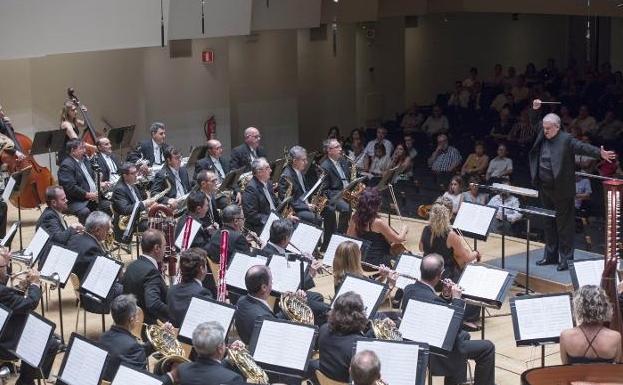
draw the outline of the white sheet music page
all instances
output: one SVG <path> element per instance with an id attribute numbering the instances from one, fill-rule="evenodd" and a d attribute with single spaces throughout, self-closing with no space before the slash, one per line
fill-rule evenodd
<path id="1" fill-rule="evenodd" d="M 99 256 L 93 263 L 89 272 L 82 284 L 83 288 L 102 298 L 106 298 L 119 272 L 121 266 L 114 261 L 103 256 Z"/>
<path id="2" fill-rule="evenodd" d="M 0 330 L 3 327 L 8 317 L 9 312 L 3 308 L 0 307 Z M 12 331 L 15 332 L 17 331 Z"/>
<path id="3" fill-rule="evenodd" d="M 24 251 L 24 255 L 33 255 L 33 260 L 38 257 L 39 254 L 45 245 L 49 238 L 49 235 L 41 226 L 36 232 L 32 239 L 30 243 Z"/>
<path id="4" fill-rule="evenodd" d="M 273 212 L 271 212 L 265 224 L 259 237 L 264 244 L 268 242 L 270 235 L 270 228 L 273 222 L 276 220 L 281 219 Z"/>
<path id="5" fill-rule="evenodd" d="M 315 330 L 311 327 L 267 320 L 264 320 L 262 325 L 253 357 L 256 361 L 260 362 L 298 370 L 303 370 L 307 361 Z"/>
<path id="6" fill-rule="evenodd" d="M 4 202 L 9 202 L 10 196 L 11 196 L 16 184 L 16 180 L 15 180 L 12 175 L 8 180 L 2 195 L 2 200 L 3 198 Z"/>
<path id="7" fill-rule="evenodd" d="M 267 258 L 260 256 L 252 257 L 248 255 L 240 253 L 235 253 L 229 266 L 226 272 L 226 276 L 225 277 L 227 285 L 246 290 L 245 280 L 244 280 L 246 273 L 250 267 L 257 265 L 266 265 Z"/>
<path id="8" fill-rule="evenodd" d="M 426 343 L 434 347 L 442 348 L 454 313 L 452 309 L 442 305 L 434 304 L 410 299 L 407 304 L 399 329 L 405 339 Z"/>
<path id="9" fill-rule="evenodd" d="M 351 276 L 346 276 L 346 277 L 335 296 L 336 299 L 342 294 L 351 291 L 355 292 L 361 296 L 365 309 L 366 316 L 370 318 L 370 313 L 383 293 L 384 286 L 375 282 L 372 282 L 366 279 L 362 279 Z"/>
<path id="10" fill-rule="evenodd" d="M 419 346 L 414 344 L 405 344 L 393 343 L 382 341 L 368 341 L 363 340 L 357 341 L 356 350 L 358 352 L 369 350 L 376 353 L 381 364 L 381 377 L 387 384 L 396 385 L 412 385 L 416 384 L 417 378 L 417 366 L 419 351 Z"/>
<path id="11" fill-rule="evenodd" d="M 193 219 L 191 223 L 191 227 L 188 242 L 188 246 L 192 245 L 192 243 L 197 233 L 201 226 L 201 223 Z M 175 246 L 181 250 L 186 250 L 182 248 L 185 231 L 185 224 L 175 242 Z"/>
<path id="12" fill-rule="evenodd" d="M 304 223 L 299 223 L 294 231 L 290 240 L 290 244 L 292 244 L 298 250 L 303 253 L 313 254 L 317 244 L 322 234 L 322 229 L 317 228 Z"/>
<path id="13" fill-rule="evenodd" d="M 121 365 L 118 370 L 111 384 L 112 385 L 126 385 L 130 384 L 135 385 L 160 385 L 163 383 L 158 379 L 150 376 L 146 374 L 130 368 L 126 366 Z"/>
<path id="14" fill-rule="evenodd" d="M 234 315 L 235 309 L 208 301 L 193 297 L 180 328 L 179 333 L 182 336 L 192 339 L 192 333 L 199 324 L 204 322 L 215 321 L 221 324 L 226 333 Z"/>
<path id="15" fill-rule="evenodd" d="M 11 227 L 6 233 L 5 237 L 0 241 L 0 245 L 4 246 L 8 246 L 7 245 L 8 240 L 16 234 L 18 228 L 19 222 L 15 222 Z"/>
<path id="16" fill-rule="evenodd" d="M 96 346 L 81 339 L 74 337 L 71 349 L 65 354 L 69 354 L 62 372 L 59 376 L 63 382 L 69 385 L 99 385 L 102 371 L 104 367 L 107 355 L 106 351 Z"/>
<path id="17" fill-rule="evenodd" d="M 40 272 L 42 276 L 51 277 L 54 273 L 58 273 L 62 283 L 66 282 L 75 263 L 78 253 L 53 244 L 43 266 Z"/>
<path id="18" fill-rule="evenodd" d="M 601 286 L 601 280 L 604 268 L 604 260 L 590 260 L 588 261 L 574 261 L 574 268 L 578 282 L 579 287 L 587 285 L 592 285 Z"/>
<path id="19" fill-rule="evenodd" d="M 498 295 L 502 288 L 509 274 L 507 271 L 489 268 L 483 266 L 468 264 L 465 269 L 458 283 L 463 289 L 463 294 L 465 294 L 480 298 L 491 300 L 496 300 Z"/>
<path id="20" fill-rule="evenodd" d="M 47 343 L 52 330 L 52 326 L 32 315 L 29 315 L 25 324 L 16 349 L 16 354 L 21 358 L 30 364 L 35 367 L 39 366 Z"/>
<path id="21" fill-rule="evenodd" d="M 479 205 L 466 202 L 463 202 L 460 207 L 453 224 L 453 227 L 462 231 L 469 232 L 484 236 L 486 235 L 492 219 L 495 214 L 497 209 L 492 207 Z"/>
<path id="22" fill-rule="evenodd" d="M 347 241 L 351 241 L 357 244 L 360 249 L 362 245 L 362 241 L 353 239 L 337 234 L 332 234 L 331 238 L 326 250 L 322 261 L 324 265 L 332 267 L 335 254 L 337 248 L 342 242 Z"/>
<path id="23" fill-rule="evenodd" d="M 412 255 L 406 254 L 402 254 L 400 258 L 395 270 L 396 272 L 412 276 L 419 279 L 420 277 L 420 272 L 421 258 Z M 396 287 L 403 289 L 410 284 L 415 283 L 415 280 L 401 276 L 399 276 L 396 282 Z"/>
<path id="24" fill-rule="evenodd" d="M 300 280 L 300 260 L 288 261 L 286 257 L 279 255 L 273 255 L 268 265 L 271 270 L 273 281 L 272 285 L 274 291 L 281 293 L 290 292 L 295 292 L 299 288 Z M 307 267 L 308 263 L 304 261 L 303 266 L 304 271 Z"/>
<path id="25" fill-rule="evenodd" d="M 520 339 L 525 340 L 548 338 L 555 338 L 559 337 L 562 330 L 573 327 L 573 321 L 570 300 L 568 295 L 561 295 L 559 296 L 553 296 L 534 298 L 519 299 L 515 301 L 515 308 L 517 317 Z"/>

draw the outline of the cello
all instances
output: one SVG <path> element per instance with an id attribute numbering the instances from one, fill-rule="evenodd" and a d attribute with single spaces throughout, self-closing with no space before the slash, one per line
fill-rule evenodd
<path id="1" fill-rule="evenodd" d="M 82 138 L 83 143 L 85 144 L 87 156 L 92 157 L 97 151 L 96 141 L 98 137 L 96 134 L 94 127 L 86 110 L 83 105 L 75 94 L 75 90 L 71 87 L 67 89 L 67 93 L 69 100 L 75 104 L 77 110 L 79 110 L 82 115 L 84 123 L 86 127 L 83 133 Z"/>
<path id="2" fill-rule="evenodd" d="M 15 150 L 21 152 L 25 157 L 21 159 L 14 155 L 12 157 L 3 156 L 3 162 L 7 163 L 8 171 L 12 173 L 21 171 L 30 167 L 31 170 L 26 179 L 22 184 L 22 190 L 17 194 L 10 198 L 11 203 L 16 207 L 31 209 L 39 207 L 46 200 L 46 189 L 54 183 L 54 180 L 49 169 L 38 164 L 30 152 L 32 147 L 32 140 L 27 136 L 18 132 L 15 132 L 12 125 L 9 121 L 4 119 L 4 114 L 0 112 L 0 129 L 14 142 Z"/>

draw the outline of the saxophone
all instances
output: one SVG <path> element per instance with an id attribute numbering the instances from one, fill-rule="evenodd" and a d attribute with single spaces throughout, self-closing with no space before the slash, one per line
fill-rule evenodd
<path id="1" fill-rule="evenodd" d="M 125 231 L 127 228 L 131 215 L 119 215 L 118 227 L 121 231 Z M 157 201 L 163 197 L 170 191 L 171 187 L 171 185 L 168 179 L 165 179 L 167 186 L 163 191 L 155 195 L 150 198 L 152 200 Z M 144 218 L 144 213 L 141 213 L 141 217 L 139 221 Z"/>
<path id="2" fill-rule="evenodd" d="M 255 362 L 247 349 L 243 346 L 232 345 L 228 348 L 228 352 L 227 356 L 232 363 L 237 367 L 247 380 L 248 383 L 263 384 L 269 384 L 269 380 L 265 371 Z"/>
<path id="3" fill-rule="evenodd" d="M 359 197 L 366 187 L 366 185 L 360 182 L 355 185 L 350 191 L 344 191 L 343 195 L 343 199 L 353 206 L 357 205 Z M 351 165 L 350 170 L 350 177 L 351 183 L 357 179 L 357 169 L 356 160 L 351 158 L 346 155 L 343 156 L 349 161 Z"/>
<path id="4" fill-rule="evenodd" d="M 282 204 L 283 207 L 279 208 L 282 209 L 277 211 L 280 212 L 282 218 L 287 218 L 294 214 L 294 211 L 290 202 L 291 198 L 292 200 L 293 183 L 289 177 L 283 176 L 287 185 Z"/>
<path id="5" fill-rule="evenodd" d="M 314 207 L 314 213 L 320 216 L 322 212 L 325 208 L 328 202 L 328 198 L 323 194 L 322 187 L 318 187 L 317 191 L 313 194 L 310 200 L 310 204 Z M 326 175 L 326 171 L 321 167 L 315 164 L 316 168 L 319 173 L 318 179 L 324 179 Z"/>

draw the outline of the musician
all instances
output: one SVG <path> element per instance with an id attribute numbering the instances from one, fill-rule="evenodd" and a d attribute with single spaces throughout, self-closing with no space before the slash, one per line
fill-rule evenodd
<path id="1" fill-rule="evenodd" d="M 219 385 L 223 384 L 232 385 L 242 385 L 246 383 L 245 379 L 237 373 L 227 368 L 224 360 L 227 351 L 227 347 L 225 343 L 225 331 L 222 325 L 215 321 L 200 323 L 193 332 L 192 339 L 193 347 L 198 355 L 195 361 L 181 364 L 177 367 L 177 380 L 179 385 Z"/>
<path id="2" fill-rule="evenodd" d="M 351 362 L 349 370 L 352 379 L 353 385 L 375 385 L 381 378 L 381 363 L 378 357 L 374 351 L 366 350 L 356 353 Z"/>
<path id="3" fill-rule="evenodd" d="M 165 160 L 164 155 L 164 151 L 166 147 L 165 141 L 166 137 L 166 129 L 164 123 L 160 122 L 153 122 L 149 129 L 151 138 L 140 142 L 134 150 L 128 154 L 127 159 L 128 162 L 136 163 L 139 159 L 147 160 L 148 164 L 141 166 L 143 172 L 147 172 L 149 166 L 160 165 L 164 164 Z"/>
<path id="4" fill-rule="evenodd" d="M 181 166 L 182 155 L 179 151 L 171 146 L 164 149 L 164 157 L 166 164 L 156 174 L 151 189 L 151 194 L 154 195 L 165 190 L 170 185 L 171 187 L 167 194 L 159 200 L 159 203 L 164 203 L 168 205 L 172 208 L 177 208 L 177 201 L 191 190 L 190 179 L 186 168 Z"/>
<path id="5" fill-rule="evenodd" d="M 274 193 L 273 185 L 270 179 L 271 171 L 271 167 L 265 158 L 256 158 L 251 164 L 253 177 L 247 184 L 242 196 L 242 205 L 245 217 L 247 218 L 246 227 L 258 234 L 262 231 L 264 225 L 270 215 L 271 211 L 275 210 L 279 204 L 278 200 Z M 290 216 L 294 219 L 299 220 L 294 216 Z"/>
<path id="6" fill-rule="evenodd" d="M 286 198 L 286 193 L 291 183 L 292 186 L 291 199 L 289 204 L 294 210 L 295 214 L 300 220 L 317 225 L 321 225 L 321 218 L 312 211 L 314 207 L 306 201 L 302 199 L 311 186 L 306 185 L 305 171 L 307 170 L 308 163 L 307 152 L 302 146 L 293 146 L 289 151 L 289 155 L 291 159 L 291 164 L 286 166 L 283 171 L 279 180 L 279 199 L 282 200 Z"/>
<path id="7" fill-rule="evenodd" d="M 114 323 L 109 330 L 102 334 L 99 339 L 99 342 L 109 355 L 104 370 L 102 379 L 111 382 L 121 363 L 139 371 L 146 371 L 148 366 L 148 357 L 153 351 L 153 347 L 148 343 L 140 343 L 134 335 L 132 335 L 131 330 L 136 327 L 136 323 L 140 322 L 138 318 L 138 309 L 136 297 L 131 295 L 121 295 L 115 298 L 111 304 L 111 313 Z M 173 384 L 173 373 L 168 373 L 160 378 L 164 385 L 169 385 Z"/>
<path id="8" fill-rule="evenodd" d="M 0 303 L 12 310 L 11 316 L 6 321 L 4 332 L 0 338 L 0 360 L 14 360 L 19 359 L 8 349 L 15 349 L 19 340 L 20 332 L 25 325 L 29 313 L 37 308 L 42 294 L 39 273 L 36 269 L 30 269 L 25 278 L 28 285 L 25 293 L 21 293 L 7 286 L 8 277 L 7 268 L 10 263 L 10 252 L 3 248 L 0 252 Z M 54 335 L 50 337 L 43 353 L 43 360 L 41 368 L 45 378 L 49 376 L 55 357 L 60 345 L 60 341 Z M 39 368 L 35 368 L 22 360 L 20 374 L 15 385 L 34 385 L 39 372 Z"/>
<path id="9" fill-rule="evenodd" d="M 359 247 L 355 242 L 349 241 L 344 241 L 338 245 L 335 252 L 333 264 L 334 289 L 336 293 L 348 274 L 357 277 L 362 278 L 366 277 L 361 264 L 361 251 Z M 377 281 L 388 284 L 388 295 L 395 286 L 397 277 L 394 271 L 385 266 L 379 266 Z"/>
<path id="10" fill-rule="evenodd" d="M 561 121 L 559 116 L 553 113 L 547 114 L 539 123 L 539 110 L 541 106 L 541 99 L 535 99 L 530 114 L 530 121 L 533 126 L 538 127 L 538 134 L 535 142 L 529 153 L 529 160 L 532 182 L 539 190 L 539 194 L 543 208 L 557 211 L 555 221 L 547 220 L 545 224 L 545 237 L 546 243 L 543 260 L 537 261 L 537 265 L 558 264 L 557 271 L 568 270 L 568 260 L 574 260 L 575 210 L 574 204 L 575 194 L 575 169 L 574 154 L 585 155 L 595 158 L 601 158 L 609 162 L 615 158 L 615 153 L 583 142 L 576 139 L 566 132 L 560 131 Z"/>
<path id="11" fill-rule="evenodd" d="M 207 274 L 206 258 L 207 254 L 203 249 L 197 248 L 191 248 L 180 253 L 180 272 L 181 278 L 180 282 L 170 287 L 167 294 L 167 302 L 172 325 L 176 328 L 180 327 L 193 296 L 197 296 L 207 298 L 213 298 L 213 294 L 207 289 L 203 287 L 203 282 Z"/>
<path id="12" fill-rule="evenodd" d="M 265 158 L 266 154 L 264 150 L 260 145 L 261 137 L 259 130 L 254 127 L 248 127 L 244 132 L 244 143 L 232 149 L 229 167 L 230 170 L 235 170 L 243 167 L 247 170 L 250 170 L 252 161 L 258 158 Z"/>
<path id="13" fill-rule="evenodd" d="M 467 359 L 473 359 L 476 363 L 474 378 L 474 385 L 494 385 L 495 379 L 495 346 L 489 340 L 470 340 L 470 335 L 465 331 L 459 331 L 455 340 L 453 350 L 448 354 L 447 358 L 431 355 L 430 362 L 432 373 L 445 375 L 444 385 L 452 385 L 464 383 L 466 379 L 466 373 Z M 442 296 L 437 295 L 434 288 L 441 282 L 444 265 L 444 259 L 438 254 L 428 254 L 422 260 L 420 268 L 421 280 L 409 285 L 405 288 L 402 307 L 403 311 L 410 299 L 441 304 L 451 303 L 459 307 L 464 307 L 464 302 L 460 299 L 461 289 L 455 283 L 442 291 Z"/>
<path id="14" fill-rule="evenodd" d="M 119 178 L 118 171 L 121 166 L 120 158 L 112 152 L 112 145 L 109 139 L 105 137 L 100 137 L 96 141 L 98 152 L 95 156 L 96 161 L 99 167 L 99 172 L 101 173 L 100 182 L 110 182 L 114 184 Z"/>
<path id="15" fill-rule="evenodd" d="M 206 147 L 206 156 L 196 162 L 194 175 L 197 176 L 201 171 L 205 170 L 214 172 L 218 179 L 218 183 L 222 182 L 226 175 L 230 170 L 229 160 L 222 157 L 223 149 L 221 142 L 215 139 L 207 140 Z"/>
<path id="16" fill-rule="evenodd" d="M 175 231 L 176 240 L 180 234 L 190 231 L 190 227 L 187 227 L 193 219 L 201 224 L 194 237 L 187 247 L 196 247 L 201 248 L 207 251 L 208 245 L 210 240 L 210 236 L 207 230 L 203 226 L 203 221 L 209 209 L 210 205 L 204 193 L 199 191 L 191 192 L 187 199 L 187 211 L 185 215 L 181 217 L 176 226 Z"/>
<path id="17" fill-rule="evenodd" d="M 85 122 L 77 117 L 77 108 L 74 102 L 68 99 L 64 104 L 61 111 L 60 122 L 60 129 L 65 132 L 64 142 L 62 147 L 57 154 L 57 161 L 59 165 L 63 163 L 62 162 L 68 155 L 67 145 L 70 140 L 79 140 L 80 128 L 85 128 Z"/>
<path id="18" fill-rule="evenodd" d="M 80 224 L 76 224 L 68 225 L 63 217 L 63 213 L 68 209 L 66 195 L 63 188 L 59 186 L 49 186 L 46 190 L 46 202 L 47 206 L 40 215 L 35 226 L 36 230 L 42 228 L 48 233 L 51 242 L 62 246 L 66 245 L 70 238 L 78 233 L 83 231 L 84 227 Z"/>
<path id="19" fill-rule="evenodd" d="M 201 170 L 196 176 L 196 181 L 199 186 L 199 190 L 204 193 L 208 201 L 208 210 L 206 215 L 202 220 L 203 225 L 212 236 L 222 225 L 221 218 L 218 209 L 217 199 L 215 195 L 217 190 L 218 178 L 217 174 L 213 171 Z"/>
<path id="20" fill-rule="evenodd" d="M 250 244 L 242 232 L 243 231 L 245 219 L 242 210 L 238 205 L 233 204 L 224 208 L 221 214 L 223 225 L 221 229 L 229 231 L 229 238 L 228 261 L 231 261 L 232 256 L 237 252 L 246 254 L 250 254 L 251 250 Z M 219 263 L 220 259 L 220 253 L 221 235 L 220 231 L 213 234 L 206 249 L 209 258 L 216 263 Z"/>
<path id="21" fill-rule="evenodd" d="M 122 180 L 114 186 L 112 197 L 112 208 L 114 213 L 113 218 L 113 228 L 114 236 L 117 241 L 123 241 L 123 235 L 125 231 L 119 228 L 120 216 L 131 216 L 135 204 L 139 202 L 139 209 L 137 215 L 155 205 L 155 199 L 143 199 L 141 192 L 136 186 L 137 174 L 137 167 L 132 163 L 125 161 L 118 170 L 121 176 Z M 138 231 L 143 232 L 147 227 L 147 220 L 138 221 Z M 133 231 L 130 231 L 129 235 L 132 235 Z"/>
<path id="22" fill-rule="evenodd" d="M 160 272 L 159 267 L 163 260 L 166 243 L 164 235 L 161 231 L 153 229 L 148 229 L 143 234 L 141 241 L 141 249 L 143 253 L 138 258 L 128 265 L 122 281 L 124 289 L 124 294 L 133 294 L 137 297 L 138 304 L 144 312 L 144 319 L 146 324 L 150 325 L 156 323 L 156 320 L 167 321 L 169 317 L 168 307 L 166 303 L 167 291 L 167 286 Z"/>
<path id="23" fill-rule="evenodd" d="M 95 260 L 97 256 L 102 256 L 107 254 L 103 245 L 111 226 L 111 219 L 106 213 L 99 211 L 93 211 L 87 218 L 84 229 L 84 232 L 70 237 L 67 243 L 67 248 L 79 253 L 72 271 L 82 281 L 86 275 L 89 265 Z"/>
<path id="24" fill-rule="evenodd" d="M 111 202 L 104 199 L 99 199 L 98 194 L 98 188 L 96 184 L 96 178 L 89 162 L 85 160 L 85 148 L 84 143 L 74 138 L 67 143 L 66 149 L 69 154 L 62 162 L 58 171 L 58 180 L 67 195 L 69 212 L 77 216 L 80 221 L 83 225 L 87 217 L 92 211 L 100 210 L 110 213 Z"/>
<path id="25" fill-rule="evenodd" d="M 323 148 L 328 157 L 320 164 L 326 173 L 324 185 L 325 191 L 330 203 L 322 214 L 324 218 L 324 237 L 322 249 L 326 249 L 332 234 L 336 232 L 341 233 L 345 233 L 348 225 L 350 214 L 350 206 L 345 200 L 338 196 L 342 191 L 350 182 L 349 175 L 349 164 L 346 160 L 342 158 L 342 148 L 340 142 L 334 139 L 326 139 L 323 144 Z M 335 214 L 336 210 L 339 214 L 339 225 L 336 221 Z"/>

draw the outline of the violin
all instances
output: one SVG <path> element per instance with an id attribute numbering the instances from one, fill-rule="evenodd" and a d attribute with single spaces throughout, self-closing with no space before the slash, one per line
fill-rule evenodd
<path id="1" fill-rule="evenodd" d="M 83 131 L 82 140 L 85 145 L 86 149 L 86 153 L 88 157 L 92 157 L 97 151 L 96 141 L 98 137 L 92 123 L 89 115 L 84 106 L 80 101 L 76 95 L 74 89 L 70 87 L 67 89 L 67 93 L 69 100 L 75 104 L 76 108 L 81 114 L 86 127 L 84 133 Z"/>

